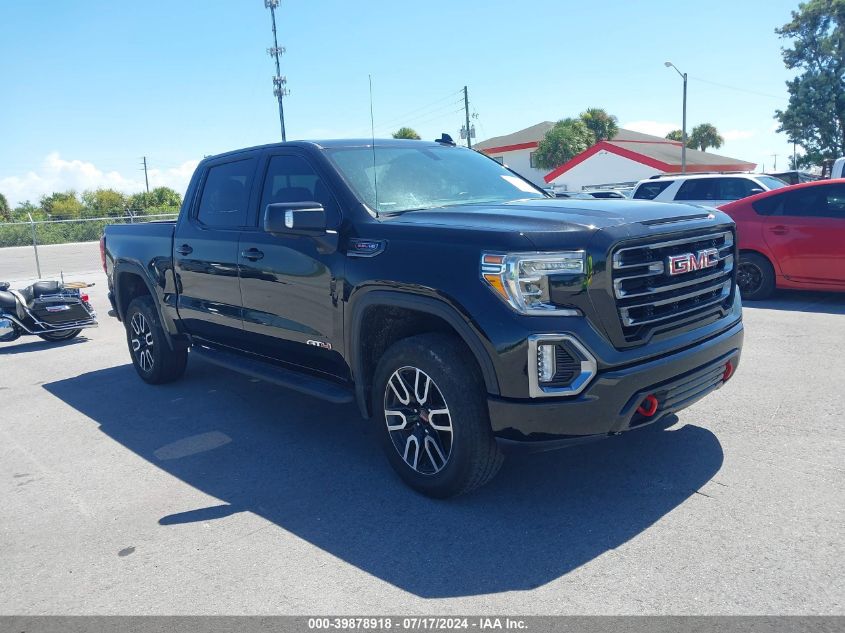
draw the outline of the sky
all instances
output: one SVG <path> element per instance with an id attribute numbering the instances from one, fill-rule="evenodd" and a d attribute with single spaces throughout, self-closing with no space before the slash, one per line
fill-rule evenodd
<path id="1" fill-rule="evenodd" d="M 375 134 L 383 138 L 405 124 L 432 140 L 445 131 L 458 138 L 463 119 L 462 89 L 466 84 L 478 141 L 519 130 L 539 122 L 575 116 L 588 107 L 600 107 L 617 116 L 621 127 L 662 135 L 682 124 L 682 79 L 663 63 L 669 60 L 688 75 L 688 129 L 704 121 L 715 125 L 727 141 L 717 153 L 756 163 L 760 169 L 785 168 L 794 148 L 775 129 L 774 111 L 787 105 L 785 82 L 791 75 L 783 65 L 776 28 L 786 23 L 799 0 L 711 0 L 704 2 L 605 0 L 599 4 L 566 0 L 430 0 L 412 3 L 393 0 L 282 0 L 277 11 L 279 44 L 287 49 L 281 64 L 291 94 L 284 100 L 287 139 L 370 137 L 369 76 L 372 80 Z M 0 0 L 0 190 L 13 205 L 56 190 L 110 187 L 133 193 L 145 187 L 141 159 L 147 157 L 151 187 L 167 184 L 183 193 L 194 166 L 205 155 L 280 140 L 278 108 L 272 92 L 273 62 L 265 50 L 272 45 L 270 15 L 262 0 L 42 0 L 35 2 Z"/>

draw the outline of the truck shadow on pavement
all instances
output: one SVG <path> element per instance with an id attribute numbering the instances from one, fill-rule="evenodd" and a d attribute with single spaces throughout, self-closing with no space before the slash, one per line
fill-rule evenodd
<path id="1" fill-rule="evenodd" d="M 355 407 L 331 405 L 192 360 L 184 381 L 156 388 L 141 382 L 130 365 L 108 368 L 44 385 L 45 389 L 98 424 L 102 432 L 152 464 L 222 502 L 206 508 L 173 507 L 173 513 L 158 519 L 163 531 L 175 524 L 212 521 L 239 512 L 253 512 L 306 541 L 380 579 L 423 598 L 439 598 L 531 589 L 556 579 L 641 533 L 691 496 L 717 473 L 724 459 L 720 443 L 710 431 L 694 425 L 651 427 L 603 441 L 554 452 L 508 458 L 497 479 L 473 494 L 446 501 L 429 500 L 406 488 L 390 469 L 377 444 L 372 425 L 361 419 Z M 268 564 L 284 560 L 284 552 L 267 554 Z M 225 568 L 213 572 L 225 578 Z M 715 501 L 701 496 L 702 504 Z"/>

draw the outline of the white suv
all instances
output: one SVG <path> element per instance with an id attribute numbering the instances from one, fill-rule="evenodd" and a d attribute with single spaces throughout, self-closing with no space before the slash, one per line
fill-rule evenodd
<path id="1" fill-rule="evenodd" d="M 653 177 L 639 182 L 634 190 L 632 197 L 634 199 L 674 202 L 683 202 L 713 207 L 717 207 L 739 199 L 759 193 L 787 186 L 784 181 L 769 175 L 738 173 L 734 174 L 701 174 Z"/>

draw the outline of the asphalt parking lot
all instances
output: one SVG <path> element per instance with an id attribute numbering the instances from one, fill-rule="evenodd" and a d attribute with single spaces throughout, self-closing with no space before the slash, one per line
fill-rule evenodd
<path id="1" fill-rule="evenodd" d="M 676 423 L 558 452 L 509 459 L 496 479 L 477 493 L 445 502 L 426 499 L 403 487 L 380 453 L 372 431 L 352 407 L 330 405 L 193 360 L 183 382 L 154 388 L 141 382 L 131 367 L 120 323 L 109 317 L 103 273 L 64 276 L 97 281 L 90 293 L 102 324 L 70 343 L 52 345 L 30 337 L 0 346 L 0 601 L 2 614 L 844 614 L 845 440 L 845 295 L 781 293 L 775 300 L 745 307 L 746 345 L 738 375 L 722 389 L 681 414 Z M 0 249 L 0 279 L 13 269 Z"/>

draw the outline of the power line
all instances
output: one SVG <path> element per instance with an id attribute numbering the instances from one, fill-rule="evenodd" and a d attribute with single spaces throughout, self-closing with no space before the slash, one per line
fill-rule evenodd
<path id="1" fill-rule="evenodd" d="M 463 91 L 457 90 L 429 103 L 417 107 L 405 112 L 400 118 L 413 115 L 420 111 L 426 110 L 443 102 L 448 100 L 452 100 L 457 104 L 459 95 Z"/>
<path id="2" fill-rule="evenodd" d="M 440 120 L 452 114 L 455 114 L 463 112 L 463 107 L 440 114 L 424 120 L 414 122 L 415 125 L 424 125 L 431 122 L 436 120 Z"/>
<path id="3" fill-rule="evenodd" d="M 462 97 L 458 99 L 458 95 L 463 91 L 456 91 L 429 103 L 410 110 L 399 116 L 395 116 L 380 124 L 379 129 L 392 127 L 397 124 L 406 123 L 430 114 L 435 111 L 450 107 L 458 104 L 462 102 Z M 449 103 L 442 103 L 447 101 Z"/>
<path id="4" fill-rule="evenodd" d="M 690 79 L 700 82 L 732 90 L 779 100 L 781 101 L 785 98 L 782 96 L 778 96 L 729 85 L 704 79 L 697 77 L 690 76 Z"/>
<path id="5" fill-rule="evenodd" d="M 398 125 L 407 125 L 414 124 L 418 125 L 422 122 L 450 114 L 455 111 L 455 107 L 459 105 L 458 100 L 454 103 L 449 103 L 429 111 L 421 113 L 413 117 L 404 117 L 399 119 L 395 119 L 391 122 L 377 126 L 378 130 L 383 131 L 390 130 Z"/>

